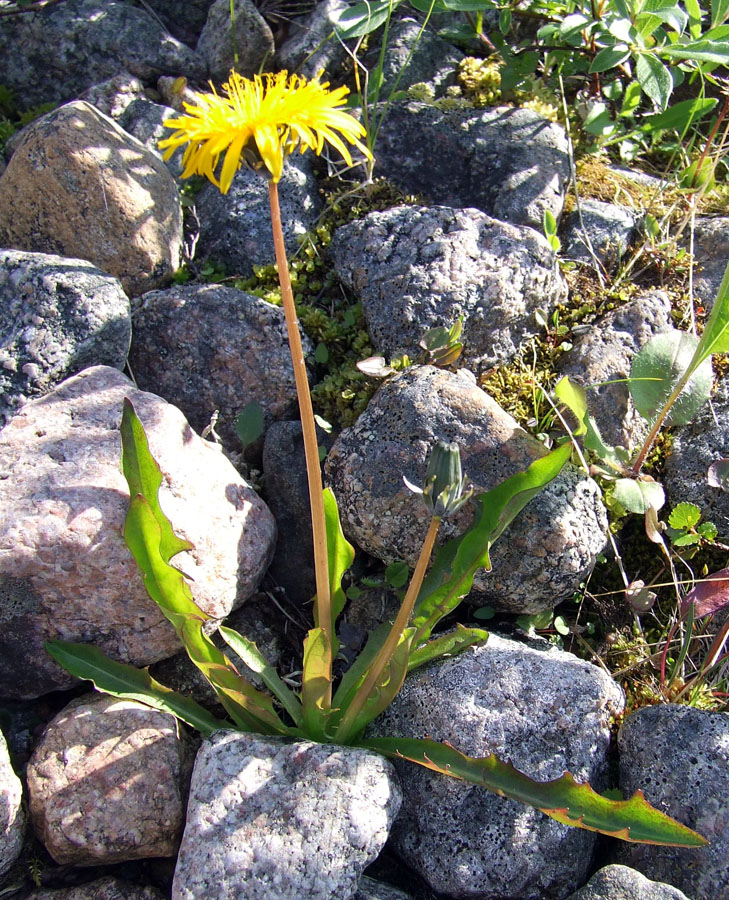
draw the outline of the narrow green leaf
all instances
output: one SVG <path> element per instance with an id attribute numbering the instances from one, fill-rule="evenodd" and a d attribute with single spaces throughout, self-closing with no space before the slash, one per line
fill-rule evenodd
<path id="1" fill-rule="evenodd" d="M 182 551 L 191 549 L 192 545 L 175 534 L 169 521 L 162 511 L 157 497 L 162 480 L 162 473 L 150 451 L 146 434 L 130 400 L 126 397 L 123 402 L 123 410 L 120 431 L 122 446 L 122 470 L 128 484 L 131 498 L 139 494 L 143 496 L 149 504 L 160 529 L 160 540 L 159 551 L 165 562 Z"/>
<path id="2" fill-rule="evenodd" d="M 502 796 L 509 797 L 534 807 L 564 824 L 598 832 L 627 841 L 673 846 L 702 847 L 708 843 L 702 836 L 651 806 L 639 790 L 628 800 L 615 801 L 595 792 L 588 784 L 578 784 L 569 773 L 549 782 L 537 782 L 517 770 L 513 765 L 501 761 L 494 755 L 479 759 L 465 756 L 449 744 L 443 744 L 427 739 L 389 738 L 370 738 L 358 741 L 358 746 L 377 752 L 394 759 L 407 759 L 433 771 L 480 785 Z"/>
<path id="3" fill-rule="evenodd" d="M 146 669 L 141 670 L 136 667 L 111 660 L 96 646 L 55 640 L 46 642 L 46 650 L 60 665 L 74 676 L 91 681 L 98 690 L 119 698 L 138 701 L 161 711 L 170 713 L 208 737 L 214 730 L 232 728 L 230 722 L 216 718 L 197 702 L 162 685 L 151 677 Z"/>
<path id="4" fill-rule="evenodd" d="M 690 369 L 700 345 L 698 339 L 693 335 L 673 329 L 654 336 L 641 349 L 632 362 L 629 383 L 631 396 L 639 414 L 650 421 L 662 410 L 681 380 Z M 673 405 L 665 420 L 666 424 L 679 425 L 689 423 L 710 397 L 713 375 L 710 361 L 706 358 L 694 371 Z"/>
<path id="5" fill-rule="evenodd" d="M 666 108 L 672 90 L 673 84 L 669 70 L 655 57 L 649 54 L 641 53 L 637 58 L 635 65 L 635 75 L 645 94 L 651 99 L 655 106 L 661 110 Z"/>
<path id="6" fill-rule="evenodd" d="M 728 263 L 716 296 L 709 319 L 704 328 L 703 333 L 690 368 L 696 368 L 706 359 L 714 353 L 724 353 L 729 352 L 729 265 Z"/>
<path id="7" fill-rule="evenodd" d="M 682 44 L 668 44 L 661 47 L 659 51 L 662 56 L 666 56 L 672 59 L 709 63 L 725 66 L 729 64 L 729 45 L 726 41 L 716 40 L 698 40 Z"/>
<path id="8" fill-rule="evenodd" d="M 650 132 L 670 129 L 680 131 L 684 130 L 710 112 L 716 105 L 718 101 L 714 98 L 695 98 L 697 99 L 682 101 L 675 104 L 663 112 L 651 115 L 642 119 L 639 127 L 641 131 Z"/>
<path id="9" fill-rule="evenodd" d="M 408 673 L 427 663 L 445 656 L 454 656 L 474 645 L 487 641 L 489 634 L 486 630 L 475 628 L 468 628 L 457 622 L 455 630 L 439 636 L 430 640 L 416 648 L 411 650 L 408 665 Z"/>
<path id="10" fill-rule="evenodd" d="M 391 629 L 393 621 L 387 621 L 376 627 L 369 635 L 366 644 L 348 670 L 343 674 L 332 701 L 333 708 L 344 711 L 349 705 L 352 698 L 363 681 L 370 666 L 375 659 L 386 639 Z"/>
<path id="11" fill-rule="evenodd" d="M 266 686 L 278 699 L 289 714 L 297 727 L 302 727 L 302 710 L 300 700 L 281 679 L 275 669 L 258 649 L 255 643 L 241 635 L 237 631 L 220 625 L 219 632 L 226 642 L 249 669 L 257 674 Z"/>
<path id="12" fill-rule="evenodd" d="M 711 26 L 712 28 L 720 25 L 724 23 L 729 15 L 729 0 L 711 0 Z"/>
<path id="13" fill-rule="evenodd" d="M 702 29 L 701 18 L 702 20 L 702 11 L 698 0 L 686 0 L 685 6 L 689 17 L 689 32 L 692 38 L 696 39 L 701 35 Z"/>
<path id="14" fill-rule="evenodd" d="M 303 719 L 305 732 L 311 739 L 324 742 L 327 740 L 327 711 L 325 707 L 325 699 L 331 684 L 329 660 L 331 659 L 331 649 L 324 629 L 316 628 L 309 631 L 304 641 L 302 687 L 302 697 Z"/>
<path id="15" fill-rule="evenodd" d="M 323 490 L 323 502 L 324 506 L 330 593 L 331 601 L 331 613 L 330 634 L 334 636 L 336 632 L 336 620 L 346 604 L 346 594 L 342 587 L 342 577 L 351 566 L 355 555 L 353 546 L 349 543 L 343 534 L 335 496 L 330 487 Z M 338 641 L 334 638 L 331 650 L 333 658 L 338 653 Z M 323 623 L 318 621 L 317 612 L 317 604 L 314 605 L 316 627 L 323 627 Z"/>

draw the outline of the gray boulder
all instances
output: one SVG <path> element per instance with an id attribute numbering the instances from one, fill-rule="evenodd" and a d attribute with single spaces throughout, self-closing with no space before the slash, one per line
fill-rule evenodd
<path id="1" fill-rule="evenodd" d="M 712 307 L 727 266 L 729 258 L 729 217 L 697 217 L 695 224 L 694 245 L 693 249 L 695 266 L 693 286 L 694 294 L 698 301 L 710 308 Z M 688 230 L 684 235 L 683 243 L 688 247 Z"/>
<path id="2" fill-rule="evenodd" d="M 147 8 L 152 10 L 159 18 L 170 33 L 179 40 L 189 46 L 194 47 L 205 24 L 212 0 L 145 0 Z"/>
<path id="3" fill-rule="evenodd" d="M 366 876 L 359 881 L 359 888 L 357 892 L 354 896 L 354 900 L 412 900 L 411 896 L 403 891 L 393 886 L 382 883 Z"/>
<path id="4" fill-rule="evenodd" d="M 569 159 L 566 138 L 562 128 L 527 109 L 499 108 L 445 111 L 417 101 L 392 103 L 378 133 L 375 173 L 383 175 L 406 191 L 423 195 L 435 203 L 461 208 L 475 207 L 499 220 L 532 226 L 541 232 L 544 211 L 549 209 L 558 219 L 562 211 L 565 187 L 569 176 Z"/>
<path id="5" fill-rule="evenodd" d="M 586 334 L 577 341 L 572 350 L 562 356 L 557 365 L 559 374 L 566 375 L 586 388 L 589 413 L 594 419 L 604 440 L 611 445 L 619 445 L 631 449 L 647 436 L 648 427 L 645 420 L 635 410 L 627 384 L 633 359 L 641 348 L 653 337 L 672 328 L 671 307 L 668 296 L 659 290 L 636 298 L 604 315 L 590 327 Z"/>
<path id="6" fill-rule="evenodd" d="M 594 258 L 590 246 L 599 264 L 609 270 L 614 268 L 626 252 L 634 234 L 637 218 L 636 214 L 628 208 L 614 204 L 592 199 L 585 199 L 580 202 L 580 211 L 575 210 L 569 217 L 565 233 L 562 255 L 566 258 L 594 266 Z"/>
<path id="7" fill-rule="evenodd" d="M 182 211 L 176 183 L 159 157 L 90 104 L 82 101 L 69 103 L 31 124 L 0 180 L 0 246 L 88 260 L 118 279 L 130 297 L 166 284 L 179 266 L 182 248 Z"/>
<path id="8" fill-rule="evenodd" d="M 184 75 L 194 79 L 202 76 L 202 68 L 194 52 L 167 32 L 155 17 L 139 6 L 117 0 L 65 0 L 38 11 L 4 18 L 0 36 L 0 82 L 14 90 L 22 103 L 27 107 L 48 102 L 62 103 L 73 99 L 88 87 L 125 71 L 145 81 L 152 81 L 160 74 Z"/>
<path id="9" fill-rule="evenodd" d="M 217 285 L 188 285 L 144 294 L 133 316 L 134 332 L 129 361 L 140 388 L 153 391 L 180 408 L 198 433 L 208 425 L 215 409 L 220 413 L 216 429 L 227 446 L 239 447 L 240 441 L 235 432 L 235 421 L 238 414 L 249 402 L 258 402 L 263 410 L 266 424 L 287 417 L 295 411 L 297 398 L 283 311 L 261 299 L 233 288 Z M 304 353 L 312 353 L 311 343 L 303 337 Z"/>
<path id="10" fill-rule="evenodd" d="M 30 813 L 34 831 L 58 864 L 97 865 L 136 859 L 175 856 L 180 840 L 185 816 L 185 801 L 194 755 L 190 740 L 183 737 L 175 717 L 138 703 L 95 694 L 74 700 L 50 722 L 27 767 Z"/>
<path id="11" fill-rule="evenodd" d="M 567 900 L 689 900 L 683 892 L 665 883 L 651 881 L 635 870 L 626 866 L 611 864 L 599 870 L 586 885 L 570 896 Z"/>
<path id="12" fill-rule="evenodd" d="M 106 365 L 122 369 L 126 363 L 131 335 L 131 315 L 129 301 L 118 280 L 83 260 L 12 250 L 0 250 L 0 427 L 23 402 L 45 393 L 66 378 L 92 365 Z"/>
<path id="13" fill-rule="evenodd" d="M 276 68 L 299 73 L 308 78 L 314 77 L 321 71 L 326 72 L 325 80 L 338 70 L 347 57 L 347 52 L 342 42 L 329 38 L 340 15 L 350 7 L 346 0 L 319 0 L 307 14 L 293 18 L 288 24 L 288 35 L 276 50 Z"/>
<path id="14" fill-rule="evenodd" d="M 726 532 L 726 524 L 729 519 L 729 492 L 708 485 L 707 472 L 712 463 L 729 455 L 729 383 L 722 379 L 718 383 L 710 405 L 706 405 L 689 425 L 672 429 L 672 441 L 671 450 L 666 460 L 662 479 L 669 503 L 673 505 L 683 501 L 690 501 L 701 509 L 704 520 L 713 521 L 721 534 Z"/>
<path id="15" fill-rule="evenodd" d="M 55 890 L 51 889 L 43 889 L 32 891 L 25 900 L 163 900 L 163 895 L 154 888 L 149 886 L 141 887 L 111 876 L 107 876 L 75 887 Z"/>
<path id="16" fill-rule="evenodd" d="M 25 816 L 22 805 L 22 784 L 14 771 L 9 756 L 5 736 L 0 731 L 0 877 L 13 865 L 22 850 L 25 825 Z"/>
<path id="17" fill-rule="evenodd" d="M 386 101 L 393 90 L 403 91 L 415 83 L 429 83 L 437 97 L 443 95 L 447 87 L 456 83 L 455 75 L 459 62 L 466 56 L 450 43 L 437 36 L 430 28 L 422 29 L 422 23 L 413 18 L 406 17 L 394 20 L 389 31 L 383 69 L 383 82 L 380 92 L 380 98 Z M 373 69 L 376 65 L 380 47 L 375 44 L 368 61 Z"/>
<path id="18" fill-rule="evenodd" d="M 0 683 L 3 696 L 29 699 L 76 682 L 45 653 L 44 642 L 52 637 L 95 644 L 116 659 L 142 666 L 174 654 L 181 648 L 173 628 L 148 596 L 135 563 L 121 536 L 128 505 L 128 489 L 120 469 L 119 425 L 124 397 L 130 398 L 148 434 L 151 450 L 165 475 L 159 498 L 177 533 L 195 547 L 174 559 L 191 581 L 191 591 L 197 603 L 213 618 L 222 618 L 252 594 L 267 568 L 275 538 L 275 524 L 266 506 L 215 447 L 197 437 L 179 411 L 156 396 L 139 391 L 118 370 L 95 366 L 68 380 L 46 396 L 25 405 L 0 432 L 0 540 L 0 615 L 4 624 L 0 637 Z"/>
<path id="19" fill-rule="evenodd" d="M 640 708 L 630 715 L 621 726 L 618 740 L 620 760 L 620 786 L 627 796 L 640 788 L 651 803 L 704 836 L 710 842 L 707 847 L 696 849 L 630 844 L 620 844 L 617 860 L 636 869 L 649 878 L 675 886 L 693 900 L 727 900 L 729 896 L 729 719 L 725 713 L 714 713 L 686 706 L 662 705 Z"/>
<path id="20" fill-rule="evenodd" d="M 273 35 L 269 26 L 251 0 L 234 0 L 231 20 L 231 0 L 214 0 L 208 11 L 207 17 L 196 46 L 197 53 L 206 65 L 208 76 L 217 84 L 227 81 L 233 67 L 243 77 L 249 78 L 267 68 L 275 50 Z"/>
<path id="21" fill-rule="evenodd" d="M 224 265 L 228 272 L 246 276 L 252 274 L 254 265 L 268 265 L 275 261 L 271 224 L 268 182 L 264 176 L 243 166 L 237 173 L 227 194 L 223 195 L 214 184 L 206 184 L 196 199 L 196 207 L 200 222 L 200 234 L 197 249 L 197 257 L 209 257 Z M 321 210 L 316 183 L 311 167 L 311 157 L 293 156 L 286 161 L 282 178 L 278 185 L 281 213 L 287 254 L 292 255 L 299 247 L 299 240 L 314 224 Z"/>
<path id="22" fill-rule="evenodd" d="M 403 476 L 416 485 L 422 484 L 430 451 L 438 440 L 454 441 L 460 445 L 464 471 L 478 492 L 490 489 L 546 453 L 543 445 L 529 435 L 462 371 L 455 374 L 428 366 L 414 366 L 386 380 L 355 425 L 342 432 L 328 456 L 325 472 L 337 498 L 345 532 L 358 546 L 387 563 L 403 559 L 413 568 L 428 527 L 429 515 L 420 498 L 405 488 Z M 491 551 L 492 571 L 477 574 L 474 586 L 474 602 L 482 603 L 485 596 L 498 610 L 531 613 L 551 607 L 573 593 L 605 544 L 607 521 L 597 484 L 569 465 L 521 513 Z M 445 520 L 440 530 L 441 541 L 464 531 L 473 515 L 467 506 L 452 519 Z"/>
<path id="23" fill-rule="evenodd" d="M 355 894 L 362 871 L 381 852 L 402 799 L 391 764 L 382 757 L 363 750 L 303 742 L 290 743 L 257 735 L 218 731 L 199 751 L 193 774 L 186 826 L 172 888 L 172 900 L 209 900 L 210 896 L 259 900 L 348 900 Z"/>
<path id="24" fill-rule="evenodd" d="M 178 112 L 172 107 L 155 103 L 145 98 L 140 97 L 132 100 L 119 117 L 118 122 L 121 127 L 138 140 L 150 151 L 161 157 L 164 153 L 159 148 L 159 142 L 171 136 L 174 132 L 164 125 L 165 121 L 177 117 Z M 184 152 L 184 148 L 178 148 L 166 162 L 168 168 L 173 177 L 179 178 L 183 171 L 182 157 Z"/>
<path id="25" fill-rule="evenodd" d="M 429 328 L 451 325 L 463 316 L 463 362 L 477 373 L 512 358 L 524 340 L 539 331 L 534 313 L 537 308 L 551 310 L 566 297 L 567 289 L 547 240 L 531 228 L 504 224 L 474 209 L 429 208 L 400 206 L 383 212 L 376 212 L 336 230 L 332 243 L 333 262 L 340 278 L 361 299 L 368 329 L 376 350 L 389 356 L 404 352 L 416 357 L 420 340 Z"/>
<path id="26" fill-rule="evenodd" d="M 138 78 L 127 72 L 122 72 L 107 80 L 91 86 L 80 94 L 78 99 L 86 101 L 103 113 L 113 119 L 118 120 L 132 102 L 145 96 L 144 84 Z"/>
<path id="27" fill-rule="evenodd" d="M 597 792 L 608 787 L 610 728 L 613 717 L 624 709 L 622 690 L 600 669 L 556 648 L 537 649 L 492 635 L 486 644 L 409 674 L 399 695 L 371 729 L 377 735 L 415 737 L 446 741 L 468 756 L 483 757 L 492 753 L 538 781 L 548 781 L 570 771 L 578 782 L 589 781 Z M 393 829 L 392 841 L 397 853 L 425 879 L 433 890 L 455 898 L 488 898 L 494 900 L 561 898 L 586 881 L 597 839 L 594 833 L 566 826 L 536 810 L 483 789 L 402 761 L 394 764 L 402 783 L 403 806 Z"/>

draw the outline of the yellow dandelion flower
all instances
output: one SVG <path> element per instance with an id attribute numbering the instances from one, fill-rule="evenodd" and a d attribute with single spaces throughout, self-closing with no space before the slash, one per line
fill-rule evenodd
<path id="1" fill-rule="evenodd" d="M 353 162 L 345 140 L 371 159 L 371 154 L 359 139 L 365 135 L 365 127 L 341 108 L 349 90 L 345 87 L 328 90 L 329 85 L 283 72 L 246 79 L 233 71 L 222 88 L 224 95 L 214 92 L 196 94 L 197 105 L 184 103 L 187 115 L 165 121 L 164 126 L 177 129 L 172 136 L 158 143 L 168 159 L 181 146 L 188 145 L 183 157 L 184 169 L 182 177 L 198 174 L 207 177 L 226 194 L 238 169 L 242 164 L 257 169 L 267 168 L 274 183 L 281 179 L 284 157 L 298 150 L 312 149 L 319 155 L 327 142 L 337 149 L 350 166 Z M 221 155 L 223 159 L 219 180 L 215 174 Z"/>

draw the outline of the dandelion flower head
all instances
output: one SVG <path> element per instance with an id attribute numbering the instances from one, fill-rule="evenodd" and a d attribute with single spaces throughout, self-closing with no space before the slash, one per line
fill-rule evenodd
<path id="1" fill-rule="evenodd" d="M 298 149 L 302 152 L 309 148 L 320 154 L 326 141 L 338 150 L 350 166 L 352 159 L 345 140 L 370 158 L 369 150 L 358 140 L 366 134 L 363 125 L 341 108 L 349 90 L 345 87 L 328 90 L 329 85 L 282 72 L 245 79 L 233 70 L 228 81 L 222 85 L 222 96 L 216 92 L 196 94 L 197 105 L 184 103 L 187 115 L 164 121 L 164 126 L 176 129 L 173 135 L 159 144 L 168 159 L 181 146 L 188 145 L 183 156 L 184 168 L 182 177 L 198 174 L 206 177 L 226 193 L 238 168 L 243 164 L 255 169 L 267 169 L 273 181 L 278 183 L 282 174 L 284 157 Z M 218 180 L 215 174 L 221 156 L 223 160 Z"/>

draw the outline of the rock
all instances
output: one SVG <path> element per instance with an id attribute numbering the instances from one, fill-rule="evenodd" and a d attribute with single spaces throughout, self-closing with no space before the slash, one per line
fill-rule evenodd
<path id="1" fill-rule="evenodd" d="M 422 500 L 405 487 L 402 476 L 417 485 L 422 483 L 431 449 L 438 440 L 455 441 L 460 446 L 464 472 L 478 492 L 488 490 L 545 454 L 544 446 L 528 434 L 464 373 L 455 374 L 427 366 L 414 366 L 386 380 L 355 425 L 341 433 L 327 459 L 325 472 L 337 498 L 344 531 L 359 547 L 387 563 L 402 559 L 414 567 L 430 520 Z M 485 597 L 500 611 L 533 613 L 551 607 L 574 592 L 604 546 L 607 521 L 597 485 L 569 465 L 520 514 L 491 552 L 492 572 L 477 574 L 474 587 L 480 605 Z M 463 531 L 471 521 L 471 510 L 467 507 L 440 527 L 441 542 Z"/>
<path id="2" fill-rule="evenodd" d="M 625 702 L 620 687 L 598 668 L 556 648 L 540 650 L 492 635 L 485 644 L 409 674 L 397 698 L 371 728 L 372 733 L 450 741 L 459 751 L 478 758 L 494 753 L 537 781 L 553 780 L 569 770 L 579 782 L 589 781 L 597 792 L 608 787 L 610 720 L 622 711 Z M 596 834 L 560 824 L 539 811 L 476 786 L 449 778 L 404 761 L 395 764 L 403 789 L 403 805 L 390 838 L 397 853 L 426 880 L 433 890 L 456 898 L 520 898 L 563 897 L 586 880 L 596 842 Z"/>
<path id="3" fill-rule="evenodd" d="M 200 220 L 200 235 L 197 250 L 198 257 L 210 257 L 225 267 L 228 272 L 246 276 L 252 274 L 254 265 L 270 265 L 275 259 L 272 235 L 268 183 L 260 174 L 243 167 L 235 176 L 229 192 L 223 196 L 215 185 L 206 183 L 196 200 L 196 207 Z M 309 228 L 313 228 L 321 209 L 310 157 L 294 156 L 286 160 L 283 176 L 279 184 L 279 198 L 287 253 L 291 256 L 299 247 L 301 238 Z"/>
<path id="4" fill-rule="evenodd" d="M 690 707 L 670 704 L 639 708 L 624 721 L 619 734 L 620 786 L 627 796 L 641 788 L 650 803 L 701 834 L 710 842 L 708 847 L 696 849 L 630 844 L 620 844 L 617 861 L 635 868 L 651 879 L 675 886 L 693 900 L 726 900 L 729 896 L 729 731 L 729 718 L 723 713 L 714 713 Z"/>
<path id="5" fill-rule="evenodd" d="M 0 82 L 14 90 L 25 107 L 50 102 L 61 103 L 74 99 L 86 88 L 125 71 L 144 81 L 151 81 L 162 73 L 198 78 L 202 75 L 200 63 L 193 51 L 174 38 L 145 9 L 117 0 L 65 0 L 34 12 L 5 18 L 0 33 Z"/>
<path id="6" fill-rule="evenodd" d="M 286 590 L 287 596 L 297 604 L 306 604 L 316 592 L 310 505 L 301 423 L 297 421 L 274 422 L 267 430 L 263 446 L 263 466 L 265 490 L 269 506 L 276 520 L 279 537 L 269 572 L 275 582 Z"/>
<path id="7" fill-rule="evenodd" d="M 138 78 L 125 72 L 116 75 L 112 78 L 93 86 L 82 92 L 78 99 L 83 100 L 94 106 L 105 115 L 115 120 L 119 119 L 124 113 L 130 104 L 144 97 L 144 86 Z"/>
<path id="8" fill-rule="evenodd" d="M 461 208 L 475 207 L 499 220 L 531 226 L 541 232 L 544 211 L 549 210 L 559 219 L 570 169 L 567 144 L 563 128 L 526 109 L 499 108 L 447 111 L 419 102 L 409 101 L 391 104 L 378 134 L 375 173 L 384 175 L 405 191 L 424 195 L 435 203 Z"/>
<path id="9" fill-rule="evenodd" d="M 378 352 L 390 356 L 404 352 L 416 357 L 420 340 L 429 328 L 451 325 L 463 316 L 463 362 L 478 373 L 511 358 L 524 340 L 536 334 L 539 327 L 533 312 L 538 308 L 550 310 L 567 297 L 567 289 L 553 253 L 545 238 L 530 228 L 502 223 L 474 209 L 429 208 L 400 206 L 383 212 L 375 212 L 336 230 L 331 244 L 336 273 L 361 299 L 370 337 Z"/>
<path id="10" fill-rule="evenodd" d="M 167 30 L 179 40 L 191 47 L 194 47 L 204 26 L 212 0 L 146 0 L 147 7 L 151 9 L 161 20 Z"/>
<path id="11" fill-rule="evenodd" d="M 25 817 L 22 805 L 22 784 L 12 768 L 5 737 L 0 731 L 0 877 L 14 864 L 22 849 L 25 824 Z"/>
<path id="12" fill-rule="evenodd" d="M 435 96 L 443 96 L 446 88 L 456 82 L 455 75 L 458 65 L 465 55 L 448 42 L 439 37 L 428 28 L 422 29 L 422 23 L 410 17 L 393 20 L 388 35 L 386 52 L 383 69 L 383 81 L 379 96 L 386 101 L 394 90 L 406 90 L 415 83 L 427 83 L 433 87 Z M 370 56 L 371 70 L 377 65 L 379 48 L 376 44 Z"/>
<path id="13" fill-rule="evenodd" d="M 27 769 L 30 813 L 34 830 L 57 864 L 104 865 L 128 860 L 175 856 L 185 819 L 185 800 L 194 754 L 190 742 L 182 738 L 176 717 L 135 702 L 95 694 L 73 700 L 49 725 L 34 752 Z"/>
<path id="14" fill-rule="evenodd" d="M 598 261 L 605 269 L 612 270 L 626 253 L 633 236 L 637 219 L 636 214 L 626 207 L 591 199 L 580 200 L 580 211 L 573 212 L 569 218 L 564 238 L 564 247 L 562 255 L 566 258 L 594 266 L 594 260 L 589 248 L 591 247 Z"/>
<path id="15" fill-rule="evenodd" d="M 94 107 L 81 101 L 70 103 L 41 118 L 30 127 L 0 181 L 0 245 L 17 249 L 85 259 L 118 278 L 131 297 L 167 283 L 179 265 L 182 246 L 182 211 L 175 181 L 159 158 Z"/>
<path id="16" fill-rule="evenodd" d="M 588 408 L 598 427 L 604 441 L 611 445 L 621 445 L 631 450 L 647 436 L 647 423 L 635 410 L 627 384 L 633 359 L 638 352 L 654 335 L 672 329 L 671 308 L 668 296 L 659 290 L 638 297 L 602 316 L 575 345 L 573 349 L 560 358 L 558 365 L 559 374 L 566 375 L 587 389 Z"/>
<path id="17" fill-rule="evenodd" d="M 181 409 L 198 433 L 209 424 L 213 412 L 218 409 L 220 414 L 216 428 L 226 446 L 240 447 L 240 440 L 235 433 L 235 420 L 245 405 L 255 401 L 263 408 L 265 423 L 290 416 L 296 409 L 297 397 L 283 311 L 261 299 L 233 288 L 219 285 L 187 285 L 144 294 L 133 314 L 134 334 L 129 363 L 141 389 L 152 390 Z M 310 341 L 302 336 L 305 354 L 314 353 Z"/>
<path id="18" fill-rule="evenodd" d="M 600 869 L 585 886 L 571 895 L 567 900 L 689 900 L 684 893 L 669 885 L 649 880 L 635 870 L 628 867 L 614 864 Z"/>
<path id="19" fill-rule="evenodd" d="M 704 521 L 714 521 L 720 533 L 724 532 L 729 515 L 729 492 L 708 485 L 707 472 L 712 463 L 728 456 L 729 440 L 729 381 L 719 380 L 710 407 L 707 403 L 689 425 L 672 429 L 672 445 L 665 462 L 662 482 L 666 490 L 669 506 L 687 500 L 699 506 Z"/>
<path id="20" fill-rule="evenodd" d="M 96 363 L 122 369 L 126 363 L 131 335 L 131 317 L 129 301 L 118 281 L 86 261 L 12 250 L 0 250 L 0 353 L 2 364 L 0 371 L 0 427 L 25 400 L 45 394 L 65 378 Z"/>
<path id="21" fill-rule="evenodd" d="M 147 595 L 135 563 L 120 534 L 128 505 L 128 490 L 120 469 L 119 426 L 123 397 L 129 397 L 147 431 L 151 449 L 164 474 L 160 502 L 178 534 L 192 543 L 195 549 L 175 557 L 175 563 L 191 580 L 193 598 L 209 615 L 220 619 L 251 595 L 268 565 L 276 530 L 268 509 L 219 451 L 195 435 L 180 412 L 157 397 L 137 390 L 125 376 L 111 368 L 93 367 L 68 380 L 44 398 L 27 403 L 0 433 L 0 545 L 0 615 L 5 626 L 0 634 L 0 682 L 4 696 L 28 699 L 76 682 L 46 655 L 43 641 L 57 637 L 95 644 L 116 659 L 142 666 L 172 655 L 181 648 L 173 629 Z"/>
<path id="22" fill-rule="evenodd" d="M 366 876 L 359 881 L 359 888 L 357 892 L 354 896 L 354 900 L 412 900 L 411 896 L 403 891 L 393 886 L 382 883 Z"/>
<path id="23" fill-rule="evenodd" d="M 363 750 L 304 742 L 288 743 L 278 739 L 234 732 L 217 732 L 199 751 L 193 774 L 186 826 L 172 888 L 172 900 L 209 900 L 210 896 L 241 897 L 251 900 L 347 900 L 355 894 L 363 868 L 375 859 L 385 842 L 401 799 L 392 767 L 384 758 Z"/>
<path id="24" fill-rule="evenodd" d="M 234 0 L 232 21 L 230 0 L 214 0 L 208 11 L 207 19 L 197 42 L 196 51 L 206 64 L 208 76 L 217 84 L 227 81 L 233 67 L 243 77 L 250 78 L 265 68 L 275 52 L 273 35 L 269 26 L 262 17 L 251 0 Z"/>
<path id="25" fill-rule="evenodd" d="M 88 883 L 67 889 L 51 890 L 37 890 L 28 895 L 27 900 L 163 900 L 162 894 L 150 886 L 140 887 L 110 876 L 108 876 Z"/>
<path id="26" fill-rule="evenodd" d="M 697 217 L 695 223 L 694 246 L 693 250 L 695 266 L 693 285 L 694 295 L 699 302 L 705 304 L 708 308 L 712 307 L 727 266 L 729 255 L 729 217 Z M 688 230 L 684 236 L 684 244 L 688 246 Z"/>
<path id="27" fill-rule="evenodd" d="M 177 111 L 172 107 L 159 104 L 143 98 L 137 98 L 130 103 L 119 118 L 119 125 L 138 140 L 149 150 L 161 158 L 162 154 L 158 146 L 160 141 L 170 136 L 172 132 L 169 128 L 164 126 L 164 122 L 177 116 Z M 168 168 L 173 177 L 179 178 L 183 171 L 182 157 L 184 152 L 183 148 L 178 148 L 166 162 Z"/>
<path id="28" fill-rule="evenodd" d="M 341 15 L 350 5 L 344 0 L 319 0 L 310 12 L 292 19 L 289 23 L 287 39 L 276 49 L 276 68 L 299 73 L 308 78 L 312 78 L 322 71 L 327 72 L 327 79 L 333 72 L 337 72 L 346 58 L 346 51 L 342 42 L 328 39 Z"/>

